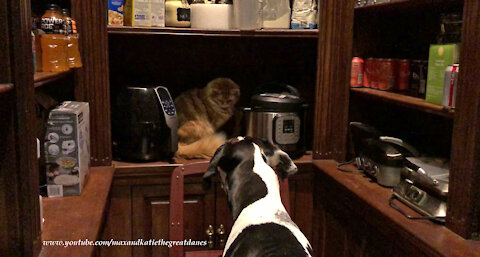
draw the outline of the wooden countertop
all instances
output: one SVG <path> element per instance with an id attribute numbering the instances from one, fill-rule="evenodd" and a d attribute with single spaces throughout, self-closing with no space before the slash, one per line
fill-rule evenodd
<path id="1" fill-rule="evenodd" d="M 44 221 L 45 219 L 42 235 L 42 241 L 75 241 L 87 239 L 91 241 L 97 240 L 101 232 L 104 214 L 112 181 L 114 172 L 114 167 L 96 167 L 90 169 L 88 179 L 81 196 L 50 198 L 42 198 Z M 59 246 L 43 246 L 40 257 L 63 257 L 67 256 L 72 257 L 89 257 L 94 255 L 94 246 L 71 246 L 67 247 Z"/>
<path id="2" fill-rule="evenodd" d="M 480 241 L 465 240 L 442 225 L 435 224 L 429 221 L 420 221 L 410 220 L 389 206 L 389 200 L 391 196 L 391 189 L 380 186 L 361 174 L 356 174 L 340 172 L 336 167 L 337 162 L 328 160 L 313 160 L 313 166 L 321 170 L 324 175 L 321 179 L 332 180 L 324 183 L 335 183 L 338 193 L 345 193 L 351 201 L 357 201 L 360 203 L 351 205 L 362 206 L 363 210 L 358 210 L 357 214 L 371 224 L 380 224 L 379 226 L 394 230 L 398 236 L 421 248 L 435 256 L 455 257 L 480 256 Z M 411 211 L 404 204 L 402 209 L 407 211 L 411 215 L 415 215 L 415 212 Z M 354 170 L 353 165 L 345 167 Z"/>

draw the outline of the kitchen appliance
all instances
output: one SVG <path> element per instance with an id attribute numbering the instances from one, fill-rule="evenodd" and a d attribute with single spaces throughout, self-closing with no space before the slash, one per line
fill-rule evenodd
<path id="1" fill-rule="evenodd" d="M 418 158 L 408 157 L 406 159 L 404 169 L 402 169 L 402 180 L 393 190 L 393 195 L 390 201 L 390 205 L 401 212 L 409 218 L 416 219 L 431 219 L 440 222 L 444 222 L 447 208 L 446 202 L 448 194 L 449 170 L 448 163 L 443 160 L 435 158 Z M 394 204 L 394 199 L 398 199 L 405 204 L 425 216 L 419 217 L 412 217 L 405 214 L 399 207 Z"/>
<path id="2" fill-rule="evenodd" d="M 306 110 L 308 106 L 300 95 L 297 89 L 291 86 L 281 83 L 269 83 L 260 87 L 251 98 L 251 107 L 245 108 L 247 128 L 247 135 L 265 139 L 277 145 L 292 158 L 297 158 L 303 155 L 306 149 L 305 140 L 305 128 Z"/>
<path id="3" fill-rule="evenodd" d="M 178 123 L 174 103 L 167 88 L 161 86 L 153 88 L 131 86 L 133 87 L 126 87 L 118 96 L 112 112 L 112 130 L 114 157 L 119 160 L 126 161 L 137 161 L 142 162 L 163 160 L 172 158 L 178 147 L 177 134 Z"/>
<path id="4" fill-rule="evenodd" d="M 401 177 L 401 172 L 403 168 L 403 163 L 406 157 L 419 155 L 418 151 L 408 144 L 397 138 L 385 136 L 381 136 L 381 132 L 374 128 L 365 124 L 358 122 L 350 122 L 350 132 L 355 150 L 355 160 L 356 166 L 367 174 L 376 179 L 379 184 L 388 187 L 393 187 L 400 183 Z"/>

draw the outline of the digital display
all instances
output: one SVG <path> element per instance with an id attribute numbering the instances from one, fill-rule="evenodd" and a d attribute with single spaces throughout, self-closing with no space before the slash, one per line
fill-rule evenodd
<path id="1" fill-rule="evenodd" d="M 283 123 L 283 133 L 294 133 L 294 120 L 284 120 Z"/>

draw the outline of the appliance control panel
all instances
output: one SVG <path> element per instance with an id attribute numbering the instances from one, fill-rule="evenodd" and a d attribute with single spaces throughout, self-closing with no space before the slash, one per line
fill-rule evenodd
<path id="1" fill-rule="evenodd" d="M 300 127 L 301 123 L 300 119 L 297 115 L 293 114 L 289 114 L 285 115 L 280 115 L 275 117 L 273 130 L 274 134 L 274 139 L 275 143 L 283 145 L 292 144 L 297 144 L 300 139 Z"/>
<path id="2" fill-rule="evenodd" d="M 176 112 L 173 100 L 172 99 L 170 96 L 169 92 L 165 89 L 161 87 L 158 87 L 156 90 L 158 94 L 158 96 L 161 102 L 163 109 L 166 114 L 170 116 L 174 116 L 176 113 Z"/>

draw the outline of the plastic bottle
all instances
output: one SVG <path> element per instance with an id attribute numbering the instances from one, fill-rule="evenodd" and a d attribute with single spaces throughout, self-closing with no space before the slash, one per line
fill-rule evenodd
<path id="1" fill-rule="evenodd" d="M 70 18 L 69 9 L 62 9 L 62 13 L 64 17 L 65 21 L 65 29 L 67 33 L 67 62 L 69 68 L 75 68 L 82 67 L 81 56 L 80 56 L 78 40 L 79 40 L 79 35 L 76 28 L 76 21 Z"/>
<path id="2" fill-rule="evenodd" d="M 64 22 L 63 15 L 61 14 L 59 6 L 55 4 L 49 4 L 46 12 L 42 17 L 41 28 L 46 34 L 41 35 L 40 40 L 41 42 L 43 71 L 50 72 L 56 72 L 67 71 L 69 68 L 67 62 L 67 37 L 65 34 Z"/>
<path id="3" fill-rule="evenodd" d="M 262 25 L 262 6 L 260 0 L 234 0 L 233 4 L 234 10 L 234 16 L 236 27 L 241 30 L 254 30 L 261 29 Z"/>
<path id="4" fill-rule="evenodd" d="M 190 27 L 190 8 L 188 2 L 185 0 L 166 0 L 165 5 L 165 25 L 172 27 Z"/>

